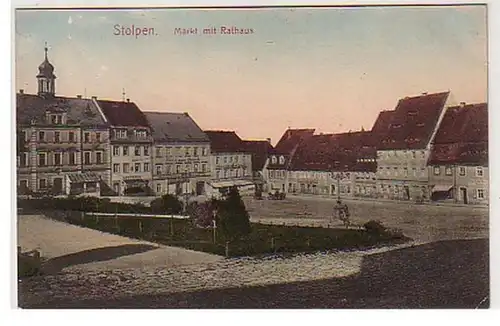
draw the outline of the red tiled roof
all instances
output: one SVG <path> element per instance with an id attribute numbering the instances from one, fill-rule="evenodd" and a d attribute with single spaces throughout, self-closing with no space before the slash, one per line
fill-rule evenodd
<path id="1" fill-rule="evenodd" d="M 442 144 L 434 145 L 427 165 L 450 165 L 454 164 L 473 165 L 488 166 L 488 142 L 480 142 L 478 143 L 464 143 Z"/>
<path id="2" fill-rule="evenodd" d="M 275 151 L 278 153 L 287 154 L 291 154 L 296 148 L 299 143 L 303 140 L 313 136 L 315 129 L 287 129 L 278 142 L 275 147 Z"/>
<path id="3" fill-rule="evenodd" d="M 118 101 L 102 100 L 97 100 L 98 103 L 104 114 L 112 126 L 132 126 L 149 127 L 148 121 L 146 117 L 142 111 L 138 107 L 135 103 L 131 102 Z"/>
<path id="4" fill-rule="evenodd" d="M 244 146 L 248 152 L 252 153 L 252 168 L 254 171 L 258 171 L 262 170 L 269 154 L 273 152 L 273 148 L 269 141 L 256 141 L 244 140 L 243 143 Z"/>
<path id="5" fill-rule="evenodd" d="M 325 134 L 315 135 L 301 142 L 291 161 L 291 170 L 316 171 L 357 171 L 374 172 L 376 169 L 376 150 L 373 144 L 372 132 L 367 131 L 356 132 L 335 134 Z"/>
<path id="6" fill-rule="evenodd" d="M 243 142 L 239 136 L 233 131 L 223 131 L 213 130 L 211 131 L 204 131 L 208 137 L 210 141 L 211 151 L 215 153 L 227 153 L 244 152 L 248 152 Z"/>
<path id="7" fill-rule="evenodd" d="M 461 106 L 449 107 L 444 116 L 433 143 L 437 144 L 441 144 L 459 142 L 488 142 L 488 111 L 486 103 L 482 103 L 478 104 L 472 104 Z"/>
<path id="8" fill-rule="evenodd" d="M 381 113 L 374 126 L 374 129 L 380 141 L 378 145 L 378 149 L 390 149 L 394 150 L 401 149 L 412 149 L 425 148 L 431 137 L 448 98 L 450 92 L 445 92 L 400 99 L 394 111 L 388 111 L 389 113 Z"/>

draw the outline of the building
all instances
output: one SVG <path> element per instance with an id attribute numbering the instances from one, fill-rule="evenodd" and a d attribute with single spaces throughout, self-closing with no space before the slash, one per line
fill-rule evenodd
<path id="1" fill-rule="evenodd" d="M 110 182 L 112 193 L 118 195 L 147 194 L 152 193 L 152 157 L 151 153 L 152 141 L 151 130 L 145 115 L 141 111 L 136 104 L 128 100 L 120 101 L 103 100 L 94 98 L 93 100 L 99 107 L 109 128 L 111 152 L 111 175 Z"/>
<path id="2" fill-rule="evenodd" d="M 148 112 L 144 112 L 151 127 L 154 142 L 153 159 L 153 188 L 157 195 L 168 194 L 185 195 L 204 195 L 206 184 L 210 179 L 211 175 L 210 168 L 210 142 L 208 137 L 190 116 L 186 113 Z"/>
<path id="3" fill-rule="evenodd" d="M 298 148 L 301 143 L 314 135 L 315 129 L 292 129 L 288 128 L 284 133 L 276 145 L 272 153 L 268 158 L 263 170 L 263 174 L 265 181 L 264 190 L 268 192 L 273 192 L 277 191 L 284 192 L 296 192 L 296 189 L 288 190 L 289 181 L 288 180 L 289 175 L 288 171 L 293 158 Z"/>
<path id="4" fill-rule="evenodd" d="M 474 104 L 461 103 L 460 105 L 448 108 L 434 140 L 432 146 L 431 156 L 429 162 L 429 184 L 432 192 L 431 199 L 435 201 L 445 201 L 468 204 L 487 204 L 489 200 L 488 141 L 488 115 L 486 103 Z"/>
<path id="5" fill-rule="evenodd" d="M 430 154 L 431 144 L 448 106 L 449 92 L 426 94 L 400 99 L 395 109 L 391 111 L 384 111 L 379 114 L 372 131 L 377 140 L 377 180 L 379 197 L 402 200 L 429 200 L 428 182 L 429 178 L 427 164 Z"/>
<path id="6" fill-rule="evenodd" d="M 23 90 L 16 94 L 16 124 L 18 140 L 18 167 L 17 178 L 19 194 L 34 193 L 45 193 L 53 195 L 79 195 L 84 194 L 99 195 L 102 187 L 109 183 L 110 175 L 109 134 L 107 124 L 95 100 L 80 97 L 66 97 L 56 95 L 54 67 L 48 60 L 47 49 L 45 47 L 45 59 L 38 68 L 39 72 L 36 77 L 38 81 L 38 94 L 25 94 Z"/>
<path id="7" fill-rule="evenodd" d="M 231 187 L 236 186 L 242 195 L 255 193 L 255 187 L 252 179 L 252 154 L 248 150 L 239 136 L 233 131 L 205 131 L 210 141 L 210 145 L 211 155 L 210 160 L 211 180 L 207 185 L 207 194 L 210 196 L 217 196 L 227 190 Z"/>
<path id="8" fill-rule="evenodd" d="M 261 192 L 264 190 L 265 180 L 263 172 L 266 162 L 270 154 L 273 153 L 274 148 L 271 144 L 271 139 L 265 140 L 244 140 L 243 144 L 245 148 L 252 156 L 252 175 L 255 186 L 257 192 Z"/>

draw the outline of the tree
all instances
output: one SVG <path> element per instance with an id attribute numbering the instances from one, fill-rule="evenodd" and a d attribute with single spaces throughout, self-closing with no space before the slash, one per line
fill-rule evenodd
<path id="1" fill-rule="evenodd" d="M 183 205 L 181 201 L 176 197 L 170 194 L 167 194 L 163 196 L 152 201 L 151 204 L 152 211 L 155 213 L 174 214 L 180 214 L 183 209 Z"/>
<path id="2" fill-rule="evenodd" d="M 218 219 L 217 224 L 220 228 L 226 239 L 233 240 L 240 238 L 245 235 L 249 234 L 251 231 L 250 219 L 244 203 L 236 187 L 234 187 L 229 190 L 227 197 L 223 201 L 219 202 L 218 215 Z"/>

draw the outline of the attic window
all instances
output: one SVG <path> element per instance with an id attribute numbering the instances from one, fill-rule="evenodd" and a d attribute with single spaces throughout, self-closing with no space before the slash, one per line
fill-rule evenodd
<path id="1" fill-rule="evenodd" d="M 285 159 L 284 156 L 280 156 L 279 158 L 279 162 L 280 164 L 284 164 L 285 163 Z"/>
<path id="2" fill-rule="evenodd" d="M 417 111 L 415 110 L 410 110 L 412 111 L 408 111 L 408 115 L 410 116 L 414 116 L 417 115 Z"/>
<path id="3" fill-rule="evenodd" d="M 395 129 L 397 128 L 400 128 L 401 126 L 401 124 L 394 124 L 390 126 Z"/>
<path id="4" fill-rule="evenodd" d="M 422 127 L 426 124 L 423 123 L 417 123 L 417 127 Z"/>

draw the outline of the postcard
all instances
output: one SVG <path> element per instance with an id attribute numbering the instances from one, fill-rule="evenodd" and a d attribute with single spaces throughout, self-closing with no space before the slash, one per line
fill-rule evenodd
<path id="1" fill-rule="evenodd" d="M 489 242 L 488 65 L 487 4 L 434 5 L 298 6 L 90 8 L 17 8 L 14 13 L 15 37 L 15 101 L 18 307 L 24 309 L 83 308 L 324 309 L 490 308 Z"/>

